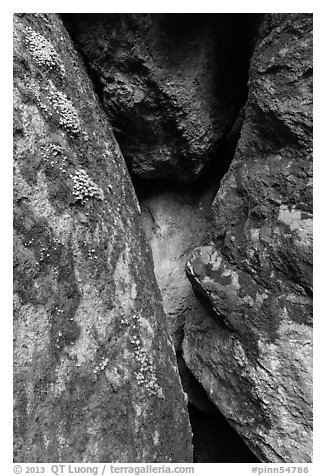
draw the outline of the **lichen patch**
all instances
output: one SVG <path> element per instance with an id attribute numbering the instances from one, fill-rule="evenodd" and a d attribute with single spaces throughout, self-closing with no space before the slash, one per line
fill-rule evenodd
<path id="1" fill-rule="evenodd" d="M 44 36 L 33 30 L 31 27 L 27 26 L 26 29 L 26 43 L 32 55 L 34 61 L 37 66 L 45 68 L 47 70 L 56 70 L 63 78 L 65 75 L 65 69 L 63 64 L 58 55 L 51 42 L 47 40 Z"/>
<path id="2" fill-rule="evenodd" d="M 59 125 L 69 133 L 76 135 L 81 132 L 81 126 L 79 117 L 77 112 L 70 99 L 66 95 L 66 94 L 57 89 L 51 80 L 49 80 L 49 90 L 48 97 L 51 103 L 53 108 L 59 117 Z"/>
<path id="3" fill-rule="evenodd" d="M 312 218 L 310 214 L 304 213 L 300 210 L 299 210 L 294 207 L 290 208 L 285 205 L 282 205 L 279 210 L 278 219 L 279 220 L 286 224 L 290 227 L 291 231 L 297 231 L 302 237 L 311 235 L 312 231 Z"/>

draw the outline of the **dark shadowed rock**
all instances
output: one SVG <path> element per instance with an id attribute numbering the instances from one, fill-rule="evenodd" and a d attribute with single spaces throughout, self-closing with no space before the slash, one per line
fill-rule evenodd
<path id="1" fill-rule="evenodd" d="M 139 206 L 117 143 L 94 94 L 92 86 L 60 20 L 53 14 L 18 15 L 14 22 L 14 219 L 15 231 L 14 292 L 14 326 L 15 462 L 192 462 L 191 432 L 172 345 L 158 287 L 155 280 L 152 261 L 141 227 Z"/>
<path id="2" fill-rule="evenodd" d="M 100 91 L 105 109 L 116 130 L 118 140 L 132 173 L 145 178 L 166 178 L 184 182 L 192 182 L 216 153 L 218 145 L 226 132 L 231 127 L 239 109 L 244 104 L 246 91 L 248 51 L 247 38 L 247 15 L 225 14 L 107 14 L 89 15 L 75 14 L 64 16 L 75 40 L 84 55 Z"/>
<path id="3" fill-rule="evenodd" d="M 187 273 L 195 289 L 214 313 L 205 317 L 197 316 L 186 322 L 183 348 L 185 361 L 213 401 L 252 448 L 263 462 L 310 462 L 312 457 L 312 201 L 312 17 L 307 14 L 266 15 L 251 62 L 248 99 L 245 110 L 245 119 L 234 160 L 222 183 L 213 205 L 213 211 L 217 232 L 214 244 L 196 249 L 187 265 Z"/>
<path id="4" fill-rule="evenodd" d="M 197 463 L 248 463 L 259 462 L 259 460 L 250 450 L 243 441 L 239 435 L 228 423 L 220 413 L 214 415 L 201 412 L 197 408 L 190 404 L 189 407 L 189 413 L 194 435 L 193 439 L 194 451 L 194 461 Z"/>

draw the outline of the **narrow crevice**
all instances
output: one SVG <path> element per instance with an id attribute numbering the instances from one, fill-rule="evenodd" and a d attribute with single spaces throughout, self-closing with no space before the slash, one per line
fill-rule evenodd
<path id="1" fill-rule="evenodd" d="M 144 229 L 153 254 L 156 277 L 164 300 L 169 301 L 171 297 L 167 290 L 170 273 L 174 273 L 176 268 L 181 268 L 180 281 L 185 289 L 187 280 L 184 269 L 188 254 L 196 247 L 209 242 L 214 234 L 214 225 L 211 212 L 211 205 L 219 189 L 221 181 L 231 166 L 239 139 L 244 118 L 244 108 L 248 93 L 249 62 L 258 33 L 262 15 L 251 14 L 235 15 L 234 20 L 241 28 L 241 32 L 236 32 L 235 41 L 243 41 L 244 45 L 239 50 L 243 56 L 235 59 L 231 53 L 226 61 L 230 61 L 224 81 L 233 80 L 227 76 L 236 73 L 240 79 L 234 83 L 241 89 L 234 92 L 238 99 L 237 112 L 233 117 L 233 123 L 218 142 L 212 145 L 210 158 L 201 168 L 197 175 L 183 180 L 175 176 L 170 179 L 147 177 L 135 172 L 135 166 L 130 161 L 130 151 L 143 144 L 144 153 L 148 153 L 148 148 L 152 145 L 155 151 L 155 140 L 160 140 L 160 134 L 166 134 L 165 141 L 178 144 L 180 130 L 174 116 L 176 111 L 169 110 L 169 102 L 165 101 L 164 92 L 148 79 L 148 92 L 157 94 L 156 100 L 147 102 L 134 108 L 123 110 L 116 109 L 114 99 L 110 102 L 104 91 L 105 81 L 110 82 L 110 74 L 103 79 L 99 70 L 95 71 L 91 60 L 80 47 L 76 31 L 76 15 L 64 14 L 62 18 L 79 52 L 83 56 L 89 76 L 93 82 L 94 88 L 113 127 L 117 140 L 124 155 L 133 185 L 141 206 Z M 189 399 L 188 408 L 193 434 L 194 463 L 258 462 L 259 460 L 208 397 L 205 391 L 189 370 L 182 357 L 181 342 L 176 350 L 181 380 Z M 167 117 L 163 114 L 164 122 L 157 137 L 151 135 L 151 123 L 148 119 L 152 113 L 153 104 L 158 107 L 158 115 L 167 112 Z M 187 319 L 187 313 L 206 312 L 211 316 L 212 310 L 205 310 L 202 299 L 197 296 L 192 298 L 187 295 L 184 299 L 189 299 L 188 306 L 194 305 L 194 308 L 182 312 L 179 320 Z M 180 16 L 157 16 L 164 26 L 168 20 L 168 34 L 175 35 L 180 25 Z M 183 26 L 187 35 L 196 23 L 195 15 L 184 16 Z M 207 15 L 200 17 L 203 29 L 215 19 Z M 171 266 L 161 267 L 163 259 L 170 260 Z M 179 341 L 183 340 L 183 328 L 179 328 Z M 138 63 L 127 67 L 143 74 L 137 70 Z M 184 214 L 189 212 L 192 216 L 184 220 Z M 169 320 L 171 316 L 170 309 L 165 308 Z M 166 228 L 172 228 L 171 232 L 164 235 Z M 173 322 L 171 329 L 172 338 L 175 331 Z M 165 169 L 163 164 L 162 172 L 164 177 Z M 189 157 L 190 164 L 194 157 Z M 176 252 L 172 247 L 179 248 Z M 117 17 L 117 22 L 123 17 Z M 127 21 L 128 15 L 123 18 Z"/>
<path id="2" fill-rule="evenodd" d="M 213 463 L 310 462 L 312 457 L 311 346 L 312 304 L 311 262 L 312 244 L 312 64 L 312 16 L 308 14 L 137 13 L 39 14 L 14 14 L 14 112 L 16 217 L 15 224 L 15 327 L 15 460 L 58 459 L 136 461 Z M 38 355 L 26 361 L 26 337 L 29 348 L 39 350 Z M 49 419 L 40 418 L 48 407 Z M 35 218 L 42 218 L 43 233 Z"/>
<path id="3" fill-rule="evenodd" d="M 194 463 L 252 463 L 260 461 L 209 398 L 204 389 L 191 372 L 185 363 L 180 350 L 177 354 L 178 365 L 181 379 L 184 389 L 188 396 L 188 412 L 193 434 Z M 152 215 L 149 205 L 154 197 L 174 197 L 183 197 L 202 210 L 202 213 L 210 224 L 212 231 L 214 226 L 211 214 L 211 205 L 219 189 L 221 181 L 231 166 L 239 139 L 244 118 L 244 107 L 248 92 L 246 88 L 246 94 L 243 99 L 243 104 L 236 118 L 232 127 L 221 140 L 212 160 L 208 162 L 199 175 L 192 183 L 178 183 L 172 180 L 147 179 L 141 178 L 131 172 L 131 178 L 140 204 L 147 207 Z M 246 61 L 247 69 L 244 75 L 244 83 L 248 81 L 249 60 L 254 44 L 253 37 L 257 34 L 260 17 L 257 15 L 248 19 L 248 56 Z M 198 302 L 215 320 L 216 316 L 201 296 L 196 295 Z M 212 232 L 208 230 L 206 240 L 197 243 L 197 247 L 210 241 Z M 155 215 L 151 216 L 155 226 Z M 118 134 L 118 140 L 122 138 Z M 123 144 L 120 144 L 123 151 Z"/>

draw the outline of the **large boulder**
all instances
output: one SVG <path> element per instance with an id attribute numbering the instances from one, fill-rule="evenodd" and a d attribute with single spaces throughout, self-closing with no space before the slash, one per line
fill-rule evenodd
<path id="1" fill-rule="evenodd" d="M 312 457 L 312 16 L 308 14 L 278 14 L 265 16 L 251 61 L 248 99 L 245 109 L 245 119 L 234 160 L 222 183 L 213 205 L 216 233 L 213 243 L 195 250 L 187 265 L 187 274 L 198 294 L 213 312 L 205 317 L 195 316 L 186 322 L 183 346 L 185 362 L 206 390 L 211 399 L 252 448 L 263 462 L 310 462 Z"/>
<path id="2" fill-rule="evenodd" d="M 231 126 L 240 108 L 245 103 L 248 57 L 247 14 L 103 14 L 66 14 L 64 18 L 76 43 L 84 55 L 102 98 L 104 107 L 116 131 L 118 141 L 132 173 L 145 178 L 166 178 L 184 182 L 191 182 L 201 173 L 210 159 L 222 160 L 216 153 L 220 141 Z"/>
<path id="3" fill-rule="evenodd" d="M 16 14 L 14 20 L 14 278 L 14 436 L 15 462 L 192 462 L 191 431 L 177 369 L 175 356 L 149 251 L 140 222 L 140 209 L 122 156 L 111 129 L 94 93 L 92 85 L 61 21 L 55 14 Z"/>

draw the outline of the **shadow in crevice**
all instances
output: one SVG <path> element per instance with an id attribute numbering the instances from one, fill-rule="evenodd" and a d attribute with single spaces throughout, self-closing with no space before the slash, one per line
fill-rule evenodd
<path id="1" fill-rule="evenodd" d="M 251 463 L 260 461 L 254 453 L 249 448 L 245 442 L 228 422 L 221 412 L 211 400 L 202 386 L 187 366 L 181 354 L 178 354 L 177 359 L 180 376 L 183 388 L 188 397 L 188 407 L 189 417 L 193 433 L 194 462 L 201 463 Z"/>
<path id="2" fill-rule="evenodd" d="M 223 416 L 217 413 L 213 415 L 200 410 L 190 403 L 188 403 L 188 411 L 193 433 L 194 463 L 249 463 L 260 462 L 256 455 L 251 451 L 238 434 L 229 424 Z"/>

